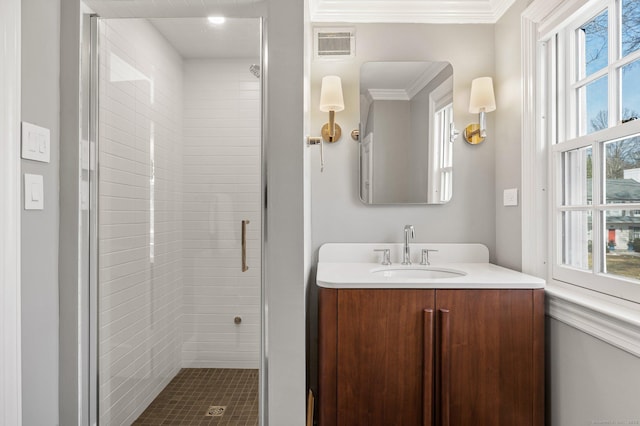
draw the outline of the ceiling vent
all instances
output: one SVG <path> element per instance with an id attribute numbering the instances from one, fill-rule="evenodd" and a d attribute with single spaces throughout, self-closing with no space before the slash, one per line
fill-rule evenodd
<path id="1" fill-rule="evenodd" d="M 320 27 L 314 29 L 314 55 L 316 59 L 347 59 L 355 57 L 355 30 L 352 28 L 332 28 Z"/>

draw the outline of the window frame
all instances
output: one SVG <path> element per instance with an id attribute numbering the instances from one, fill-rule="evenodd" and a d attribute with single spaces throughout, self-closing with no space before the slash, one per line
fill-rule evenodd
<path id="1" fill-rule="evenodd" d="M 429 138 L 429 156 L 428 179 L 435 184 L 429 185 L 427 199 L 429 203 L 443 204 L 449 201 L 452 196 L 453 150 L 452 132 L 454 128 L 453 121 L 453 78 L 451 75 L 429 94 L 429 127 L 431 131 Z"/>
<path id="2" fill-rule="evenodd" d="M 546 70 L 555 59 L 550 53 L 549 39 L 576 13 L 592 0 L 533 0 L 521 15 L 521 59 L 522 103 L 521 150 L 522 181 L 521 202 L 522 224 L 521 231 L 522 271 L 545 279 L 547 283 L 545 289 L 546 313 L 549 317 L 562 322 L 633 355 L 640 357 L 640 304 L 582 287 L 553 279 L 551 271 L 551 251 L 550 234 L 552 214 L 551 203 L 552 188 L 550 162 L 551 157 L 549 143 L 557 131 L 557 123 L 550 119 L 557 113 L 558 106 L 549 95 L 557 90 L 555 81 L 548 78 Z"/>
<path id="3" fill-rule="evenodd" d="M 608 210 L 620 210 L 620 204 L 607 204 L 603 197 L 605 181 L 603 170 L 605 143 L 611 141 L 640 134 L 640 120 L 619 124 L 622 113 L 620 84 L 622 67 L 640 58 L 640 49 L 622 58 L 620 44 L 620 15 L 622 0 L 599 0 L 590 3 L 574 14 L 554 31 L 549 34 L 542 44 L 541 55 L 544 65 L 541 71 L 545 78 L 546 109 L 549 115 L 546 125 L 549 148 L 548 152 L 549 178 L 551 185 L 549 204 L 551 208 L 549 222 L 550 266 L 549 275 L 551 279 L 575 285 L 636 303 L 640 302 L 640 281 L 602 272 L 605 259 L 604 246 L 606 242 L 605 215 Z M 592 213 L 592 270 L 583 270 L 563 264 L 563 212 L 583 211 Z M 592 204 L 563 205 L 563 174 L 562 161 L 563 153 L 587 147 L 592 148 Z M 608 11 L 608 58 L 606 66 L 586 77 L 579 78 L 578 69 L 581 56 L 577 29 L 606 10 Z M 590 133 L 580 134 L 581 123 L 578 119 L 579 89 L 603 77 L 608 77 L 608 128 Z M 640 203 L 624 204 L 624 210 L 640 209 Z"/>

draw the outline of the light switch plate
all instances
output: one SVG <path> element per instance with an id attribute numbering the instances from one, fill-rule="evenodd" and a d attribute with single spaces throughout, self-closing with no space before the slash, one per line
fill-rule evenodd
<path id="1" fill-rule="evenodd" d="M 503 195 L 503 205 L 506 206 L 517 206 L 518 204 L 518 190 L 517 188 L 513 188 L 511 189 L 505 189 Z"/>
<path id="2" fill-rule="evenodd" d="M 50 163 L 50 130 L 27 122 L 22 122 L 22 158 L 41 162 Z"/>
<path id="3" fill-rule="evenodd" d="M 43 210 L 44 206 L 44 198 L 43 175 L 24 174 L 24 206 L 25 210 Z"/>

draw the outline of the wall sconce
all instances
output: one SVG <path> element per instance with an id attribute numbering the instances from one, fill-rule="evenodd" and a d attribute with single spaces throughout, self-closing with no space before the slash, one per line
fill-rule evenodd
<path id="1" fill-rule="evenodd" d="M 329 112 L 329 122 L 324 125 L 321 130 L 323 141 L 332 143 L 338 141 L 341 136 L 341 128 L 335 121 L 335 113 L 344 110 L 344 102 L 340 76 L 323 76 L 321 88 L 320 104 L 319 109 L 323 112 Z"/>
<path id="2" fill-rule="evenodd" d="M 491 77 L 480 77 L 472 81 L 471 89 L 469 113 L 479 113 L 479 123 L 473 123 L 468 125 L 465 129 L 463 134 L 466 141 L 471 144 L 478 144 L 484 141 L 486 137 L 486 113 L 494 111 L 496 107 L 493 85 Z"/>

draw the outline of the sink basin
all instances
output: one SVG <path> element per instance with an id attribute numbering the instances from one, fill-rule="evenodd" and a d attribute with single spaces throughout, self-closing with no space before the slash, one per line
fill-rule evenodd
<path id="1" fill-rule="evenodd" d="M 424 267 L 386 267 L 384 268 L 377 268 L 370 271 L 373 274 L 385 277 L 394 278 L 405 278 L 428 279 L 444 279 L 465 276 L 466 272 L 451 269 Z"/>

